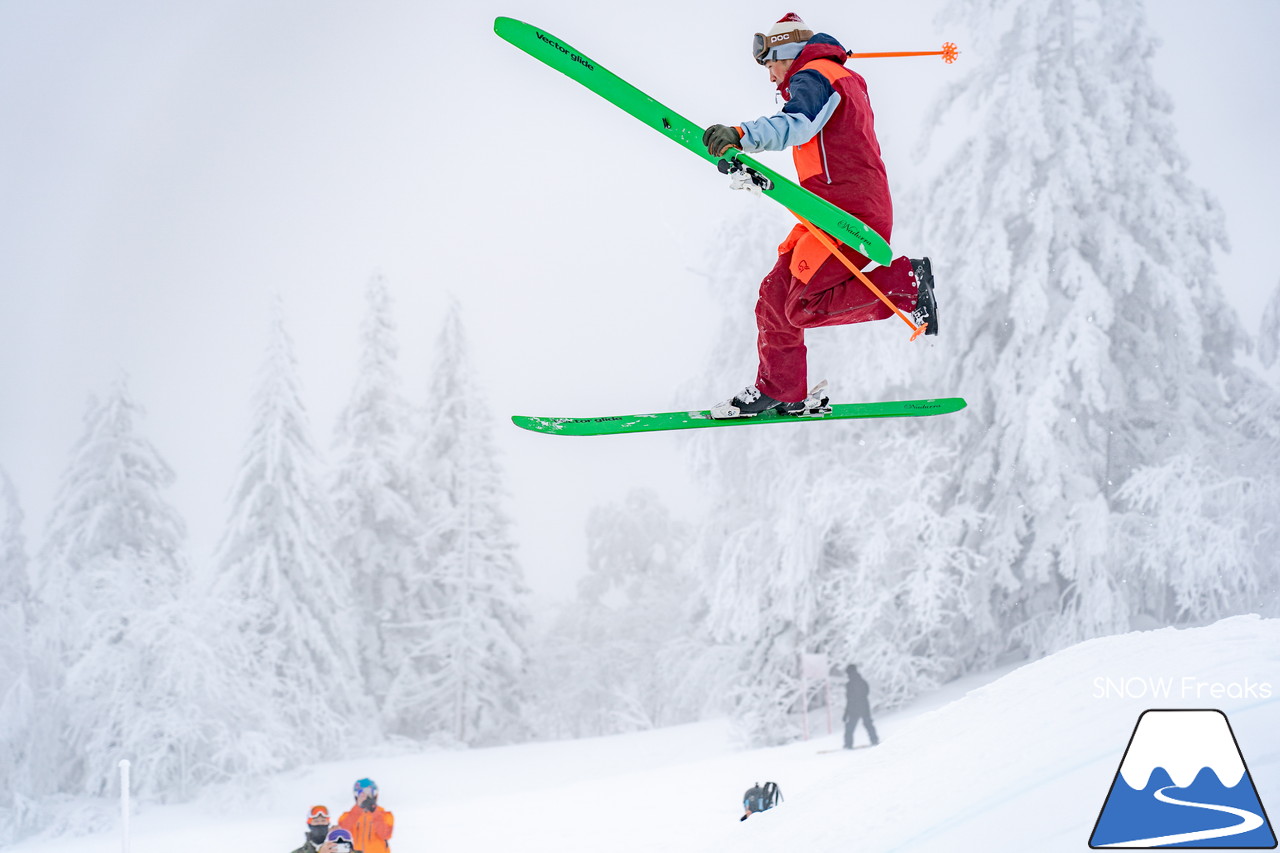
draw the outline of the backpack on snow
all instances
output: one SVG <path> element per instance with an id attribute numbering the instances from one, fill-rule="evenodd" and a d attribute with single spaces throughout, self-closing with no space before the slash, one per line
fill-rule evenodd
<path id="1" fill-rule="evenodd" d="M 748 813 L 761 812 L 772 808 L 778 804 L 783 798 L 777 784 L 773 782 L 767 782 L 762 786 L 758 783 L 745 792 L 743 800 L 744 810 Z"/>

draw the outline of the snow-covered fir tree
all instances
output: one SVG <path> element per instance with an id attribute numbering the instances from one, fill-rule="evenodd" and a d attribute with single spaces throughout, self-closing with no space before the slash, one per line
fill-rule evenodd
<path id="1" fill-rule="evenodd" d="M 568 606 L 538 644 L 531 675 L 535 697 L 530 717 L 539 736 L 550 738 L 583 737 L 671 725 L 699 719 L 707 710 L 719 707 L 716 672 L 705 672 L 699 646 L 696 585 L 683 558 L 690 538 L 688 525 L 674 517 L 651 490 L 635 489 L 619 503 L 597 506 L 587 520 L 588 572 L 579 585 L 579 598 Z"/>
<path id="2" fill-rule="evenodd" d="M 103 400 L 92 399 L 84 419 L 85 428 L 62 480 L 40 554 L 37 587 L 44 623 L 56 629 L 45 634 L 53 639 L 59 658 L 70 663 L 105 634 L 118 630 L 127 612 L 154 607 L 170 599 L 188 575 L 182 549 L 186 528 L 176 511 L 163 500 L 161 492 L 171 486 L 176 476 L 154 446 L 136 431 L 135 420 L 142 414 L 123 380 L 117 381 Z"/>
<path id="3" fill-rule="evenodd" d="M 1269 370 L 1275 367 L 1280 358 L 1280 283 L 1273 290 L 1259 320 L 1258 347 L 1258 354 L 1264 368 Z"/>
<path id="4" fill-rule="evenodd" d="M 117 761 L 140 745 L 132 728 L 138 694 L 146 688 L 152 651 L 138 639 L 140 622 L 172 602 L 189 576 L 184 554 L 185 524 L 162 496 L 176 476 L 153 445 L 137 432 L 135 423 L 142 413 L 121 379 L 102 400 L 92 400 L 84 420 L 85 428 L 62 480 L 39 556 L 35 582 L 41 655 L 50 663 L 39 679 L 37 699 L 43 709 L 40 725 L 60 736 L 35 738 L 43 750 L 53 751 L 38 760 L 37 776 L 54 791 L 97 794 L 110 790 Z"/>
<path id="5" fill-rule="evenodd" d="M 34 709 L 31 679 L 33 650 L 29 638 L 30 589 L 28 571 L 28 555 L 23 528 L 23 515 L 16 490 L 6 471 L 0 468 L 0 588 L 5 591 L 0 603 L 0 767 L 8 768 L 0 777 L 0 845 L 16 839 L 16 830 L 21 822 L 19 798 L 29 793 L 31 787 L 29 753 Z"/>
<path id="6" fill-rule="evenodd" d="M 94 645 L 66 672 L 66 699 L 81 703 L 85 718 L 77 723 L 88 732 L 87 753 L 95 760 L 90 764 L 86 788 L 93 795 L 113 792 L 116 761 L 128 757 L 132 766 L 132 790 L 140 799 L 162 802 L 184 801 L 210 784 L 282 769 L 281 742 L 298 735 L 280 726 L 271 705 L 243 701 L 257 683 L 255 668 L 262 664 L 249 653 L 252 645 L 239 635 L 225 630 L 228 610 L 203 584 L 193 583 L 176 590 L 163 604 L 131 614 L 127 630 Z"/>
<path id="7" fill-rule="evenodd" d="M 378 728 L 372 702 L 366 698 L 356 669 L 354 637 L 363 629 L 347 568 L 338 565 L 333 556 L 333 515 L 320 480 L 319 461 L 301 397 L 293 349 L 277 299 L 268 349 L 253 402 L 253 423 L 231 494 L 230 518 L 218 549 L 216 594 L 226 605 L 223 630 L 240 634 L 249 646 L 238 689 L 272 711 L 289 736 L 286 742 L 272 744 L 276 756 L 286 763 L 329 757 L 349 744 L 377 734 Z"/>
<path id="8" fill-rule="evenodd" d="M 351 580 L 356 604 L 352 613 L 361 682 L 371 697 L 382 707 L 393 679 L 408 651 L 424 641 L 422 616 L 437 606 L 419 544 L 423 528 L 416 512 L 406 453 L 412 427 L 409 405 L 402 397 L 396 367 L 397 350 L 390 295 L 384 278 L 375 275 L 368 283 L 358 373 L 351 397 L 340 415 L 336 431 L 337 463 L 332 492 L 336 515 L 335 559 Z M 403 734 L 395 715 L 384 717 L 390 731 Z"/>
<path id="9" fill-rule="evenodd" d="M 1280 616 L 1280 542 L 1280 521 L 1275 510 L 1280 504 L 1280 284 L 1273 291 L 1262 313 L 1257 341 L 1257 353 L 1263 369 L 1261 376 L 1245 375 L 1236 379 L 1233 396 L 1237 402 L 1236 422 L 1248 441 L 1231 449 L 1237 481 L 1227 494 L 1236 502 L 1235 514 L 1245 526 L 1252 541 L 1256 560 L 1264 571 L 1259 590 L 1259 612 L 1267 616 Z"/>
<path id="10" fill-rule="evenodd" d="M 439 596 L 433 609 L 411 615 L 402 627 L 418 639 L 404 657 L 386 703 L 388 715 L 398 721 L 398 729 L 419 736 L 432 734 L 471 745 L 513 738 L 520 734 L 520 689 L 527 656 L 527 614 L 526 592 L 511 533 L 511 521 L 505 511 L 506 491 L 492 436 L 492 428 L 470 364 L 460 311 L 456 301 L 450 303 L 437 344 L 421 436 L 412 455 L 422 481 L 416 502 L 427 527 L 420 547 L 431 568 L 430 589 L 412 590 L 417 602 Z"/>
<path id="11" fill-rule="evenodd" d="M 1243 531 L 1219 497 L 1234 487 L 1222 453 L 1243 440 L 1223 389 L 1237 373 L 1235 320 L 1215 279 L 1212 251 L 1225 243 L 1222 214 L 1211 198 L 1190 181 L 1171 117 L 1172 103 L 1151 75 L 1154 38 L 1147 32 L 1142 3 L 1114 0 L 1041 0 L 1033 3 L 956 0 L 950 12 L 968 23 L 991 55 L 948 95 L 947 104 L 969 114 L 973 129 L 930 187 L 925 226 L 929 244 L 945 261 L 941 279 L 958 282 L 947 302 L 963 357 L 953 360 L 948 379 L 970 400 L 970 416 L 957 420 L 955 502 L 979 509 L 983 522 L 966 533 L 965 545 L 986 559 L 982 597 L 997 632 L 1034 652 L 1136 625 L 1210 619 L 1246 609 L 1262 580 Z"/>
<path id="12" fill-rule="evenodd" d="M 211 649 L 212 638 L 221 636 L 222 611 L 206 609 L 204 597 L 195 594 L 185 551 L 185 524 L 163 495 L 176 479 L 173 471 L 135 425 L 142 412 L 120 380 L 103 400 L 92 402 L 60 490 L 38 562 L 36 622 L 41 660 L 34 691 L 41 711 L 31 736 L 30 774 L 34 788 L 47 793 L 100 795 L 114 790 L 117 761 L 127 757 L 134 765 L 136 794 L 149 799 L 181 799 L 199 786 L 260 763 L 256 755 L 237 753 L 236 738 L 249 715 L 242 704 L 227 701 L 227 658 Z"/>

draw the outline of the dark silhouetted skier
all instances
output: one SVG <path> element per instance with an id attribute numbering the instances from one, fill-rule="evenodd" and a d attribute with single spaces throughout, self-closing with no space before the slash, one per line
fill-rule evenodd
<path id="1" fill-rule="evenodd" d="M 869 699 L 869 685 L 859 673 L 854 665 L 850 664 L 845 668 L 848 679 L 846 690 L 846 707 L 843 718 L 845 723 L 844 749 L 853 749 L 853 734 L 858 721 L 862 720 L 873 746 L 878 744 L 878 736 L 871 718 Z"/>

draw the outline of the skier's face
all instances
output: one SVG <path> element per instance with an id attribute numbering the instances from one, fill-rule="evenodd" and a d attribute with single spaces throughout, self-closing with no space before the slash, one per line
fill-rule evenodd
<path id="1" fill-rule="evenodd" d="M 776 85 L 780 83 L 785 77 L 794 60 L 792 59 L 784 60 L 766 60 L 765 65 L 769 73 L 770 82 Z"/>

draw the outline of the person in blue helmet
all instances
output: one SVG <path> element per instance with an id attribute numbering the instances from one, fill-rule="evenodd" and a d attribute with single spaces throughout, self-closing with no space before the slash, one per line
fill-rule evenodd
<path id="1" fill-rule="evenodd" d="M 356 781 L 353 786 L 355 805 L 338 819 L 339 826 L 349 832 L 353 836 L 355 850 L 361 853 L 390 853 L 389 840 L 393 833 L 394 815 L 377 804 L 378 787 L 371 779 L 363 778 Z"/>

